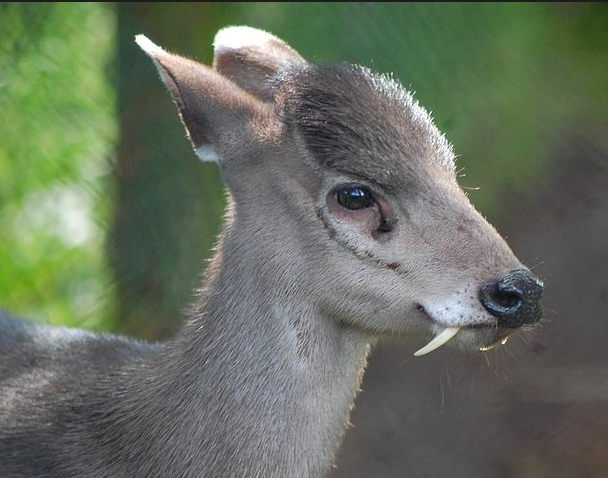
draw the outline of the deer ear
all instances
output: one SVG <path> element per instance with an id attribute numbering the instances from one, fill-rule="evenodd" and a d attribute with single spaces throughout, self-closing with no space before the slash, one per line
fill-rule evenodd
<path id="1" fill-rule="evenodd" d="M 203 160 L 221 162 L 225 159 L 225 151 L 234 151 L 235 144 L 241 140 L 245 141 L 253 118 L 261 116 L 262 110 L 268 108 L 265 104 L 213 69 L 198 62 L 166 51 L 142 35 L 137 35 L 135 41 L 153 61 L 165 85 L 171 93 L 196 154 Z"/>
<path id="2" fill-rule="evenodd" d="M 282 40 L 264 31 L 244 26 L 231 26 L 219 30 L 214 39 L 214 68 L 219 72 L 237 84 L 243 89 L 264 101 L 273 101 L 275 89 L 272 83 L 280 69 L 307 63 L 298 53 Z"/>

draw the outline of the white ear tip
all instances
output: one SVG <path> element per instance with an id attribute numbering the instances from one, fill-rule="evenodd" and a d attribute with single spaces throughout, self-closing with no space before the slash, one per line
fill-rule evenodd
<path id="1" fill-rule="evenodd" d="M 272 41 L 278 41 L 277 37 L 265 31 L 245 26 L 230 26 L 219 30 L 215 37 L 213 44 L 215 54 L 228 50 L 232 50 L 255 46 L 262 46 Z"/>
<path id="2" fill-rule="evenodd" d="M 150 56 L 152 56 L 166 52 L 162 48 L 151 41 L 146 36 L 142 34 L 135 35 L 135 41 L 140 47 L 144 52 Z"/>

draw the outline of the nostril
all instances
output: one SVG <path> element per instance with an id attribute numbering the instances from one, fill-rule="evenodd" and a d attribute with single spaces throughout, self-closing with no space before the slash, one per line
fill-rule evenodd
<path id="1" fill-rule="evenodd" d="M 514 313 L 518 308 L 522 306 L 522 297 L 520 292 L 514 289 L 504 289 L 501 285 L 500 281 L 492 281 L 483 285 L 480 290 L 480 299 L 485 308 L 494 316 L 501 317 Z"/>
<path id="2" fill-rule="evenodd" d="M 539 321 L 542 315 L 542 309 L 540 303 L 544 286 L 542 282 L 526 269 L 516 269 L 510 271 L 501 278 L 492 280 L 482 285 L 479 292 L 479 299 L 482 304 L 493 316 L 497 317 L 499 325 L 507 327 L 518 327 L 524 324 L 529 324 Z"/>

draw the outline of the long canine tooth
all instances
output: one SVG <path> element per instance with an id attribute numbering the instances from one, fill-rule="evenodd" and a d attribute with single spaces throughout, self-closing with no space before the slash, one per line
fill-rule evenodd
<path id="1" fill-rule="evenodd" d="M 447 327 L 438 334 L 426 345 L 414 353 L 414 356 L 421 356 L 426 354 L 442 346 L 456 335 L 460 329 L 460 327 Z"/>

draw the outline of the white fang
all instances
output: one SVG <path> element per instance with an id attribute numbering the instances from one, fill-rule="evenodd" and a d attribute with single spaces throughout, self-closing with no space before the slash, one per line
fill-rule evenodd
<path id="1" fill-rule="evenodd" d="M 420 349 L 414 353 L 414 356 L 419 356 L 424 355 L 442 346 L 456 335 L 460 329 L 460 327 L 446 327 L 443 331 L 438 334 L 425 346 Z"/>

